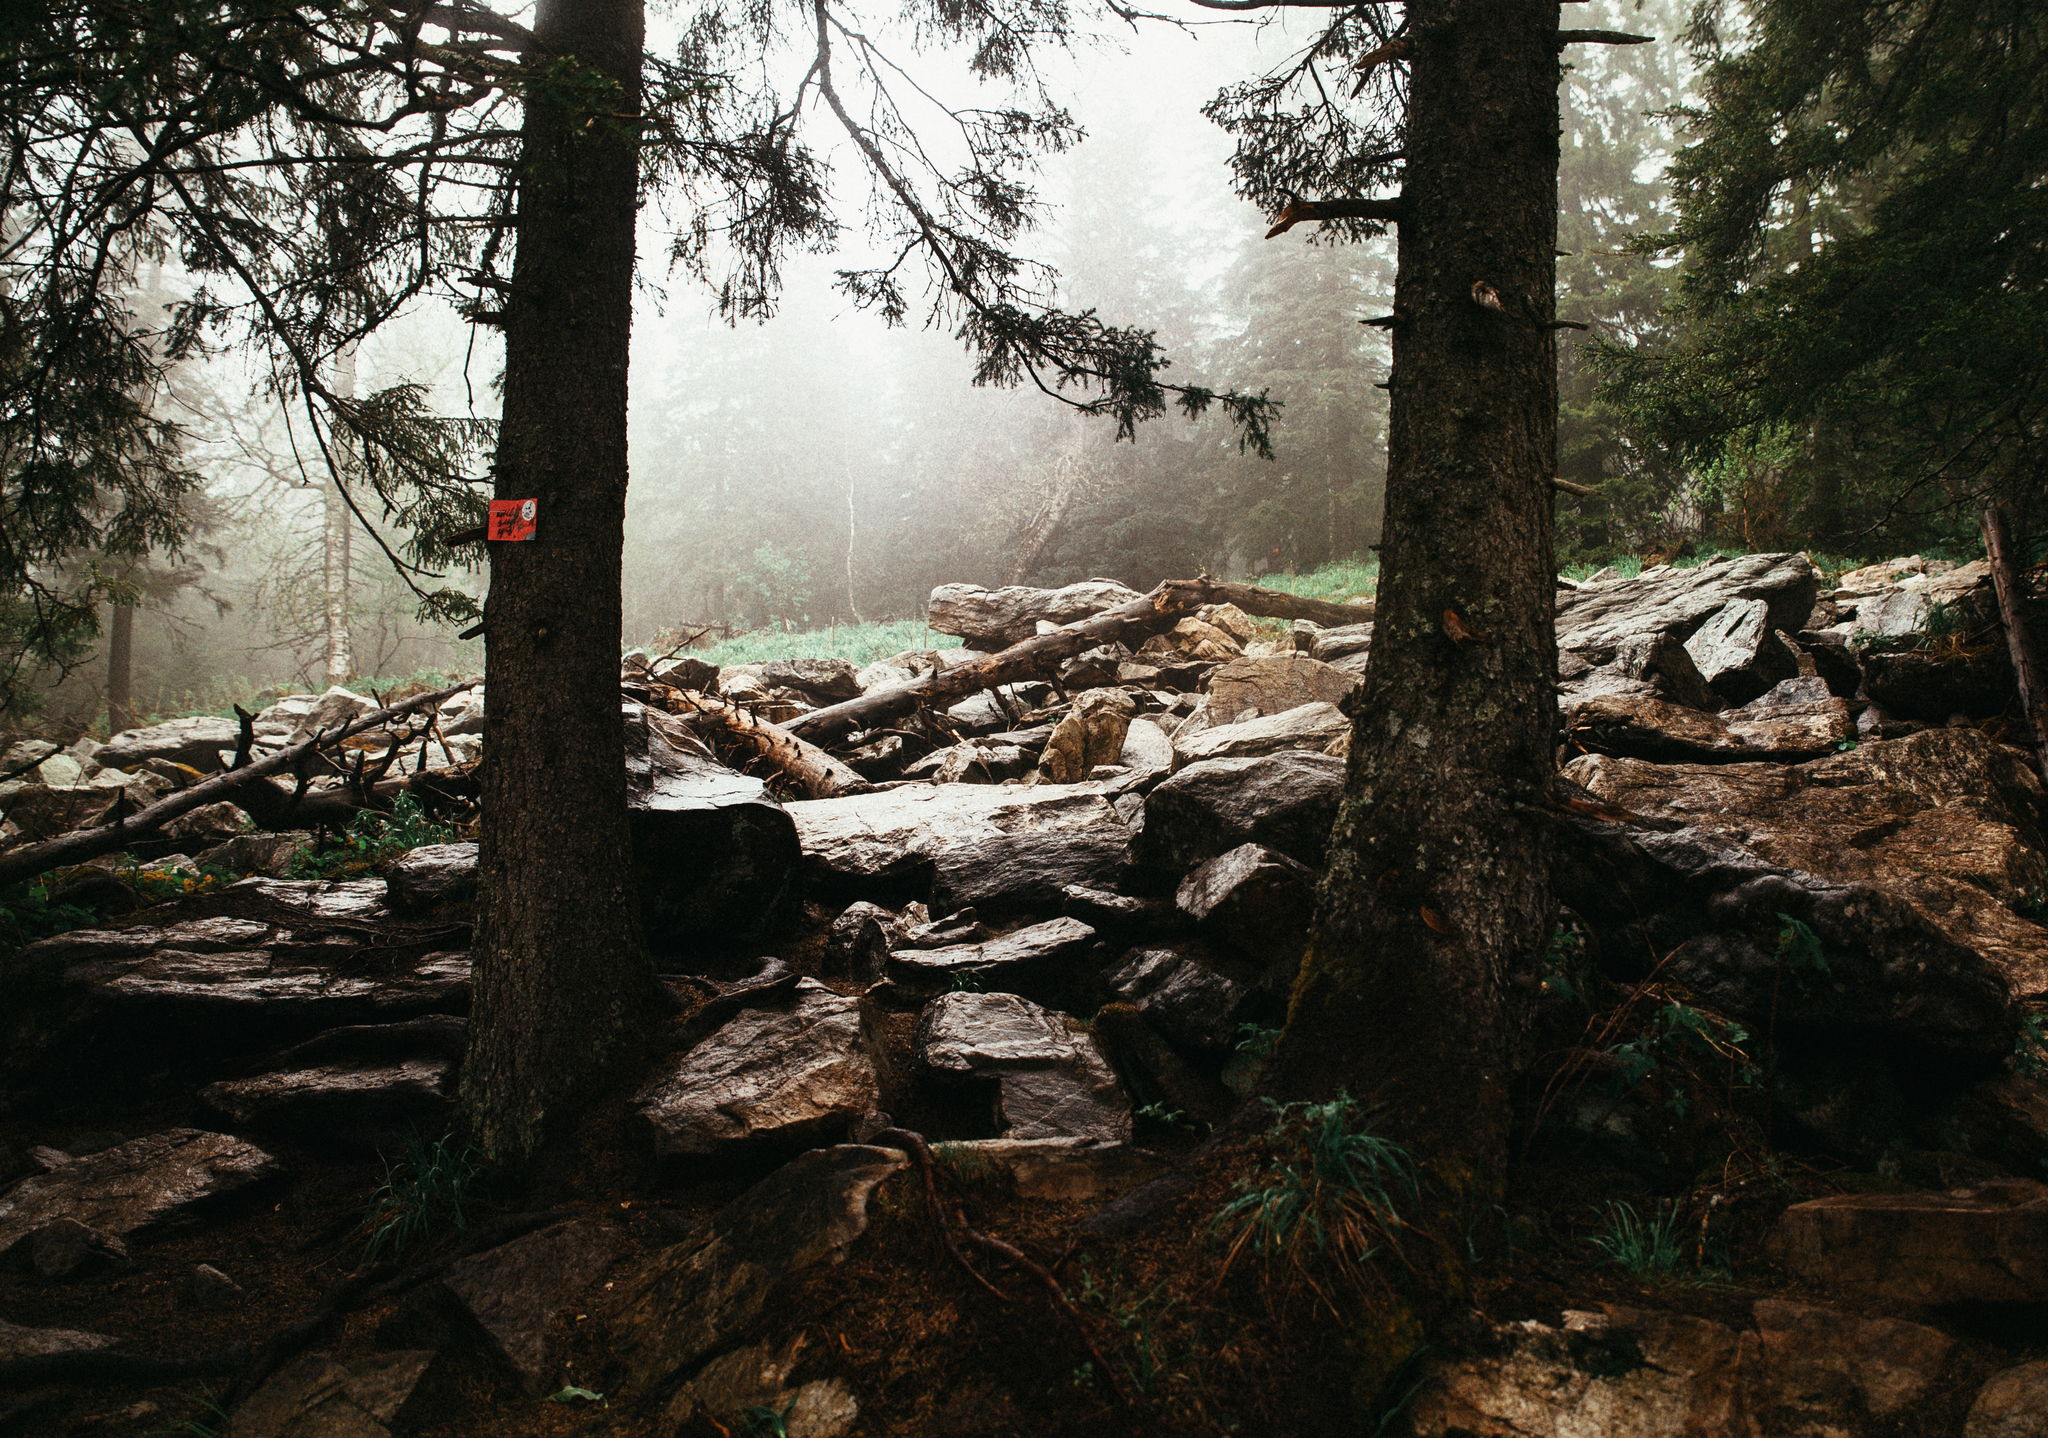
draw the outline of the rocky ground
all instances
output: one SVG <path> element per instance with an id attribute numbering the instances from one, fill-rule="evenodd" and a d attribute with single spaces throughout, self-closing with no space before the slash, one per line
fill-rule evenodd
<path id="1" fill-rule="evenodd" d="M 447 1130 L 464 1037 L 474 845 L 430 843 L 357 877 L 285 878 L 315 836 L 253 832 L 232 804 L 193 814 L 145 855 L 171 903 L 135 908 L 136 872 L 110 860 L 58 877 L 51 896 L 105 915 L 8 955 L 0 1093 L 0 1431 L 303 1437 L 576 1432 L 829 1435 L 1399 1432 L 1558 1435 L 2048 1434 L 2048 929 L 2048 810 L 2015 721 L 2012 679 L 1981 568 L 1904 560 L 1825 581 L 1801 555 L 1762 555 L 1590 581 L 1558 595 L 1565 805 L 1556 828 L 1560 920 L 1543 979 L 1535 1058 L 1517 1095 L 1518 1171 L 1508 1203 L 1447 1242 L 1474 1264 L 1469 1317 L 1379 1398 L 1348 1391 L 1373 1334 L 1374 1272 L 1299 1240 L 1267 1252 L 1225 1212 L 1370 1126 L 1368 1106 L 1271 1116 L 1242 1106 L 1285 1008 L 1344 771 L 1345 700 L 1370 649 L 1372 624 L 1274 626 L 1222 605 L 1142 644 L 1087 651 L 1049 675 L 852 737 L 841 752 L 866 782 L 828 799 L 791 799 L 782 775 L 747 768 L 687 697 L 715 694 L 773 723 L 962 661 L 963 651 L 739 666 L 629 654 L 621 677 L 639 877 L 671 1004 L 658 1057 L 516 1190 L 479 1177 Z M 9 842 L 53 835 L 218 768 L 239 726 L 202 718 L 71 748 L 16 743 L 0 793 Z M 1100 580 L 1065 591 L 941 590 L 933 610 L 986 651 L 1131 597 Z M 459 822 L 480 754 L 484 696 L 471 690 L 379 782 Z M 344 691 L 283 699 L 254 722 L 271 746 L 375 706 Z"/>

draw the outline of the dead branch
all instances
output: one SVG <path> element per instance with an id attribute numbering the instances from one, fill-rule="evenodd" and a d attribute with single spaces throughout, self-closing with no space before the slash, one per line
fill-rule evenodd
<path id="1" fill-rule="evenodd" d="M 21 846 L 0 855 L 0 885 L 21 881 L 55 867 L 78 863 L 118 851 L 190 811 L 232 796 L 246 797 L 261 790 L 247 787 L 261 784 L 274 774 L 296 771 L 300 783 L 290 803 L 303 797 L 308 783 L 305 767 L 316 753 L 337 748 L 345 739 L 424 708 L 432 708 L 481 681 L 469 681 L 364 715 L 330 734 L 323 732 L 262 759 L 248 759 L 253 740 L 251 725 L 244 724 L 246 740 L 237 744 L 237 767 L 172 794 L 129 817 L 36 844 Z"/>
<path id="2" fill-rule="evenodd" d="M 1560 49 L 1575 43 L 1587 43 L 1621 45 L 1634 45 L 1654 42 L 1656 37 L 1615 31 L 1585 29 L 1581 30 L 1559 30 L 1556 40 Z"/>
<path id="3" fill-rule="evenodd" d="M 2023 714 L 2031 727 L 2038 769 L 2048 779 L 2048 689 L 2044 689 L 2043 675 L 2037 651 L 2025 614 L 2025 592 L 2020 586 L 2002 510 L 1995 506 L 1984 511 L 1982 525 L 1989 564 L 2013 665 Z"/>
<path id="4" fill-rule="evenodd" d="M 696 717 L 717 730 L 719 737 L 744 749 L 795 783 L 806 799 L 822 799 L 867 792 L 871 786 L 861 775 L 817 746 L 735 704 L 694 691 L 681 690 L 652 681 L 646 687 L 650 701 L 671 714 Z"/>
<path id="5" fill-rule="evenodd" d="M 1344 199 L 1309 201 L 1290 195 L 1287 203 L 1265 236 L 1270 239 L 1284 233 L 1298 223 L 1350 218 L 1396 223 L 1400 220 L 1404 209 L 1404 201 L 1399 198 L 1381 199 Z"/>

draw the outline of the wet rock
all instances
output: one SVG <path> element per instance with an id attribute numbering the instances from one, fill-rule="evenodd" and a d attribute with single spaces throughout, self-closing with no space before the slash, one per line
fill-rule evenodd
<path id="1" fill-rule="evenodd" d="M 1817 676 L 1785 680 L 1766 695 L 1741 707 L 1713 714 L 1640 695 L 1605 695 L 1584 699 L 1571 708 L 1565 742 L 1579 750 L 1666 764 L 1758 761 L 1799 762 L 1834 753 L 1857 734 L 1847 702 L 1832 695 Z"/>
<path id="2" fill-rule="evenodd" d="M 1295 749 L 1320 753 L 1334 741 L 1349 734 L 1352 722 L 1333 704 L 1317 701 L 1278 713 L 1203 729 L 1193 734 L 1177 730 L 1173 740 L 1177 761 L 1184 766 L 1209 760 L 1249 758 Z"/>
<path id="3" fill-rule="evenodd" d="M 395 910 L 414 911 L 429 909 L 439 904 L 474 899 L 478 867 L 478 846 L 473 840 L 424 846 L 412 850 L 393 861 L 385 870 L 388 901 Z"/>
<path id="4" fill-rule="evenodd" d="M 55 1218 L 32 1231 L 28 1236 L 29 1262 L 37 1274 L 48 1279 L 61 1279 L 110 1267 L 124 1266 L 128 1260 L 127 1246 L 119 1238 L 67 1216 Z"/>
<path id="5" fill-rule="evenodd" d="M 887 930 L 894 922 L 894 915 L 874 904 L 858 901 L 840 913 L 833 921 L 828 932 L 824 957 L 827 974 L 850 976 L 862 981 L 871 982 L 881 977 L 889 954 Z"/>
<path id="6" fill-rule="evenodd" d="M 745 942 L 775 931 L 785 923 L 795 903 L 800 859 L 797 832 L 788 812 L 769 794 L 763 781 L 735 773 L 698 752 L 702 747 L 682 726 L 660 711 L 629 702 L 622 706 L 625 724 L 628 818 L 633 850 L 633 869 L 648 937 L 656 944 L 689 942 L 708 935 Z"/>
<path id="7" fill-rule="evenodd" d="M 1128 853 L 1129 833 L 1104 795 L 1092 785 L 1002 789 L 978 784 L 903 788 L 833 799 L 793 802 L 787 806 L 801 841 L 806 872 L 814 894 L 830 900 L 864 898 L 882 902 L 931 893 L 936 880 L 945 893 L 932 895 L 932 902 L 952 907 L 983 904 L 982 895 L 1057 908 L 1060 884 L 1075 883 L 1112 888 Z"/>
<path id="8" fill-rule="evenodd" d="M 167 760 L 206 773 L 222 768 L 221 750 L 234 751 L 239 735 L 239 726 L 236 720 L 207 716 L 193 716 L 116 734 L 95 757 L 102 766 L 127 770 L 151 759 Z"/>
<path id="9" fill-rule="evenodd" d="M 245 1290 L 224 1272 L 210 1265 L 195 1265 L 187 1285 L 185 1299 L 190 1306 L 202 1310 L 218 1308 L 234 1304 L 247 1296 Z"/>
<path id="10" fill-rule="evenodd" d="M 345 1366 L 329 1353 L 308 1353 L 283 1366 L 233 1412 L 231 1431 L 235 1438 L 383 1438 L 400 1419 L 411 1396 L 437 1355 L 430 1350 L 402 1350 L 371 1355 Z"/>
<path id="11" fill-rule="evenodd" d="M 2048 1361 L 2037 1361 L 2008 1369 L 1993 1376 L 1982 1388 L 1967 1415 L 1963 1438 L 2048 1438 Z"/>
<path id="12" fill-rule="evenodd" d="M 1111 580 L 1092 579 L 1053 590 L 1014 586 L 991 590 L 972 584 L 949 584 L 934 588 L 929 598 L 927 621 L 935 632 L 959 635 L 970 647 L 995 651 L 1034 635 L 1041 620 L 1059 627 L 1140 598 L 1139 594 Z"/>
<path id="13" fill-rule="evenodd" d="M 1040 775 L 1053 783 L 1072 783 L 1084 778 L 1094 766 L 1115 763 L 1122 751 L 1135 705 L 1130 696 L 1117 689 L 1096 689 L 1077 695 L 1068 714 L 1055 727 L 1040 758 Z"/>
<path id="14" fill-rule="evenodd" d="M 124 1240 L 199 1221 L 208 1206 L 280 1173 L 278 1162 L 259 1148 L 226 1135 L 189 1129 L 175 1129 L 127 1142 L 89 1157 L 74 1159 L 48 1173 L 25 1178 L 0 1198 L 0 1255 L 5 1255 L 45 1225 L 66 1218 Z"/>
<path id="15" fill-rule="evenodd" d="M 1158 898 L 1134 897 L 1072 884 L 1062 891 L 1062 911 L 1109 937 L 1127 942 L 1138 940 L 1185 936 L 1192 932 L 1193 921 L 1172 901 Z"/>
<path id="16" fill-rule="evenodd" d="M 1649 684 L 1663 700 L 1692 709 L 1710 711 L 1720 708 L 1722 700 L 1707 683 L 1686 645 L 1667 632 L 1635 636 L 1618 646 L 1612 666 L 1623 677 Z"/>
<path id="17" fill-rule="evenodd" d="M 1133 949 L 1103 975 L 1104 981 L 1175 1045 L 1190 1052 L 1221 1054 L 1235 1040 L 1242 1011 L 1258 985 L 1258 973 L 1240 961 L 1230 959 L 1196 940 Z"/>
<path id="18" fill-rule="evenodd" d="M 239 1129 L 298 1136 L 314 1141 L 361 1149 L 377 1148 L 412 1129 L 433 1133 L 445 1128 L 453 1110 L 455 1064 L 447 1059 L 412 1059 L 395 1063 L 329 1065 L 217 1082 L 199 1090 L 200 1101 Z"/>
<path id="19" fill-rule="evenodd" d="M 1299 962 L 1315 906 L 1315 875 L 1305 865 L 1260 844 L 1245 844 L 1197 867 L 1177 886 L 1176 905 L 1197 921 L 1207 935 L 1225 940 L 1267 964 Z"/>
<path id="20" fill-rule="evenodd" d="M 437 1281 L 417 1291 L 384 1323 L 379 1336 L 389 1344 L 436 1349 L 455 1344 L 476 1348 L 524 1383 L 530 1393 L 540 1391 L 558 1371 L 548 1361 L 548 1333 L 555 1317 L 596 1285 L 610 1264 L 617 1242 L 617 1231 L 574 1220 L 554 1225 L 459 1261 Z"/>
<path id="21" fill-rule="evenodd" d="M 1239 723 L 1249 716 L 1275 715 L 1313 703 L 1337 704 L 1356 687 L 1357 677 L 1307 655 L 1291 654 L 1239 658 L 1223 664 L 1210 674 L 1209 697 L 1213 713 Z"/>
<path id="22" fill-rule="evenodd" d="M 2016 1028 L 2006 977 L 1983 956 L 1941 931 L 1901 896 L 1869 884 L 1835 882 L 1767 862 L 1749 850 L 1699 828 L 1663 832 L 1628 829 L 1574 816 L 1560 818 L 1554 883 L 1559 899 L 1578 913 L 1595 936 L 1599 951 L 1635 979 L 1643 975 L 1625 956 L 1649 953 L 1669 956 L 1661 974 L 1687 986 L 1700 1000 L 1759 1029 L 1774 1022 L 1782 1043 L 1789 1034 L 1863 1045 L 1877 1054 L 1983 1065 L 2010 1050 Z M 1787 931 L 1783 915 L 1807 925 L 1818 945 L 1823 969 L 1795 947 L 1791 957 L 1804 963 L 1789 974 L 1778 936 Z"/>
<path id="23" fill-rule="evenodd" d="M 1782 1218 L 1769 1243 L 1773 1257 L 1797 1273 L 1850 1301 L 1919 1306 L 1964 1302 L 2039 1302 L 2048 1299 L 2048 1185 L 2015 1178 L 1952 1193 L 1862 1194 L 1826 1198 L 1793 1205 Z"/>
<path id="24" fill-rule="evenodd" d="M 1742 704 L 1770 690 L 1776 683 L 1799 676 L 1799 650 L 1780 632 L 1769 625 L 1769 605 L 1763 600 L 1733 600 L 1706 620 L 1683 645 L 1701 676 L 1716 693 L 1731 703 Z"/>
<path id="25" fill-rule="evenodd" d="M 1077 1022 L 1009 993 L 949 993 L 931 1001 L 920 1016 L 915 1040 L 919 1059 L 928 1071 L 945 1078 L 995 1080 L 997 1136 L 1012 1139 L 1071 1137 L 1122 1142 L 1130 1135 L 1130 1107 L 1113 1070 L 1090 1036 Z"/>
<path id="26" fill-rule="evenodd" d="M 2041 784 L 2022 757 L 1972 730 L 1940 730 L 1879 742 L 1803 765 L 1658 765 L 1598 756 L 1573 760 L 1564 773 L 1600 798 L 1635 813 L 1685 824 L 1704 838 L 1741 846 L 1761 860 L 1837 883 L 1871 886 L 1915 912 L 1914 930 L 1932 931 L 1982 956 L 2022 999 L 2048 994 L 2048 931 L 2012 912 L 2033 891 L 2048 886 L 2048 846 L 2038 826 Z"/>
<path id="27" fill-rule="evenodd" d="M 1290 750 L 1262 757 L 1214 759 L 1191 763 L 1149 793 L 1144 800 L 1144 827 L 1133 847 L 1136 860 L 1148 871 L 1177 879 L 1199 863 L 1248 842 L 1257 842 L 1313 867 L 1321 866 L 1341 793 L 1345 763 L 1341 758 Z"/>
<path id="28" fill-rule="evenodd" d="M 1763 619 L 1765 630 L 1795 632 L 1804 627 L 1820 590 L 1820 574 L 1808 560 L 1798 554 L 1759 554 L 1730 559 L 1715 557 L 1693 569 L 1652 568 L 1631 579 L 1559 593 L 1556 623 L 1559 648 L 1574 652 L 1595 665 L 1611 662 L 1624 642 L 1660 632 L 1687 641 L 1714 615 L 1736 601 L 1762 600 L 1765 606 Z"/>
<path id="29" fill-rule="evenodd" d="M 234 873 L 282 876 L 300 853 L 311 845 L 314 837 L 309 830 L 273 834 L 243 834 L 197 853 L 194 860 L 202 866 L 214 866 Z"/>
<path id="30" fill-rule="evenodd" d="M 797 690 L 816 703 L 822 705 L 860 697 L 862 690 L 853 664 L 841 658 L 801 658 L 769 661 L 761 665 L 758 677 L 771 689 L 781 688 Z"/>
<path id="31" fill-rule="evenodd" d="M 1064 917 L 1018 929 L 999 938 L 932 949 L 900 949 L 888 957 L 889 978 L 912 992 L 931 993 L 970 983 L 985 991 L 1015 993 L 1057 990 L 1096 942 L 1096 930 L 1074 918 Z"/>
<path id="32" fill-rule="evenodd" d="M 20 1360 L 66 1353 L 96 1350 L 114 1345 L 118 1340 L 108 1336 L 82 1331 L 28 1327 L 0 1321 L 0 1363 L 12 1363 Z"/>
<path id="33" fill-rule="evenodd" d="M 861 1043 L 858 999 L 837 995 L 814 981 L 802 980 L 786 1009 L 754 1009 L 743 1012 L 685 1053 L 667 1062 L 631 1101 L 632 1110 L 651 1132 L 655 1154 L 664 1161 L 698 1159 L 734 1151 L 765 1152 L 785 1151 L 837 1140 L 877 1101 L 875 1070 Z"/>
<path id="34" fill-rule="evenodd" d="M 869 1199 L 874 1188 L 908 1163 L 897 1150 L 849 1145 L 802 1153 L 715 1215 L 700 1233 L 653 1256 L 633 1281 L 622 1284 L 611 1313 L 613 1352 L 623 1366 L 630 1391 L 648 1396 L 722 1348 L 762 1313 L 775 1286 L 787 1276 L 834 1258 L 867 1229 Z"/>
<path id="35" fill-rule="evenodd" d="M 1903 719 L 1942 724 L 1958 713 L 1978 720 L 2016 711 L 2017 683 L 2006 646 L 2000 641 L 1961 653 L 1913 650 L 1891 652 L 1871 651 L 1860 656 L 1866 694 L 1887 710 Z"/>

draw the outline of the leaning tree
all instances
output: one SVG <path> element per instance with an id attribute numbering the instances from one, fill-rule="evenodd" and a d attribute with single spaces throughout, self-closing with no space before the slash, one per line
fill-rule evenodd
<path id="1" fill-rule="evenodd" d="M 492 546 L 483 615 L 488 695 L 474 1004 L 461 1104 L 472 1135 L 492 1160 L 516 1168 L 634 1053 L 657 997 L 631 891 L 617 674 L 626 463 L 627 356 L 641 205 L 666 205 L 673 225 L 670 266 L 709 283 L 729 318 L 770 314 L 782 255 L 792 246 L 828 247 L 841 232 L 807 131 L 820 123 L 848 143 L 870 187 L 869 229 L 884 260 L 838 276 L 848 297 L 897 324 L 916 313 L 957 330 L 979 383 L 1029 384 L 1129 432 L 1171 404 L 1194 416 L 1217 404 L 1262 451 L 1271 407 L 1263 398 L 1165 383 L 1152 335 L 1052 305 L 1053 271 L 1013 251 L 1036 211 L 1032 167 L 1081 136 L 1032 69 L 1034 47 L 1068 43 L 1076 23 L 1062 0 L 920 0 L 898 30 L 913 48 L 957 48 L 994 103 L 940 105 L 845 0 L 698 7 L 680 16 L 676 52 L 657 56 L 645 46 L 643 0 L 540 0 L 530 27 L 472 0 L 174 0 L 139 13 L 117 0 L 45 0 L 0 20 L 11 65 L 0 81 L 11 148 L 0 209 L 14 223 L 1 259 L 31 340 L 30 375 L 73 388 L 111 336 L 107 282 L 131 250 L 173 256 L 191 287 L 137 364 L 238 338 L 270 352 L 277 392 L 299 411 L 301 443 L 356 506 L 377 506 L 414 536 L 393 559 L 432 615 L 475 618 L 459 589 L 429 586 L 440 565 L 485 560 L 477 524 L 486 497 L 537 500 L 537 538 Z M 418 384 L 351 395 L 333 381 L 337 360 L 412 303 L 439 298 L 504 336 L 503 410 L 495 423 L 433 414 Z M 799 55 L 780 87 L 763 58 L 786 44 Z"/>

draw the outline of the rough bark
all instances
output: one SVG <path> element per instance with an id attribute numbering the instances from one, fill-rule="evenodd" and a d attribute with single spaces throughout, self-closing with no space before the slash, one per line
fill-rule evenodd
<path id="1" fill-rule="evenodd" d="M 542 0 L 534 21 L 539 69 L 549 55 L 575 58 L 579 76 L 529 91 L 523 132 L 515 271 L 505 307 L 505 396 L 496 467 L 496 497 L 538 500 L 536 539 L 491 544 L 486 715 L 473 1009 L 460 1098 L 471 1137 L 494 1165 L 518 1169 L 607 1077 L 637 1052 L 658 996 L 632 890 L 617 660 L 621 645 L 621 569 L 627 472 L 627 372 L 637 193 L 637 149 L 630 118 L 641 110 L 642 0 Z M 581 82 L 594 70 L 618 88 L 605 94 Z"/>
<path id="2" fill-rule="evenodd" d="M 2048 781 L 2048 693 L 2038 653 L 2026 614 L 2026 592 L 2020 581 L 2002 511 L 1995 506 L 1983 512 L 1982 525 L 1990 567 L 2015 674 L 2023 714 L 2030 727 L 2036 753 L 2036 767 Z"/>
<path id="3" fill-rule="evenodd" d="M 1342 1088 L 1377 1107 L 1379 1130 L 1410 1146 L 1433 1177 L 1439 1223 L 1482 1208 L 1500 1191 L 1507 1152 L 1508 1090 L 1552 910 L 1545 836 L 1532 813 L 1549 775 L 1556 723 L 1551 504 L 1556 402 L 1552 335 L 1557 129 L 1556 0 L 1418 0 L 1409 8 L 1413 71 L 1398 242 L 1389 468 L 1374 642 L 1362 685 L 1346 705 L 1354 720 L 1346 784 L 1310 941 L 1270 1080 L 1283 1098 L 1327 1098 Z"/>
<path id="4" fill-rule="evenodd" d="M 112 610 L 109 632 L 107 690 L 109 736 L 135 727 L 132 684 L 132 651 L 135 610 L 133 606 L 115 605 Z"/>
<path id="5" fill-rule="evenodd" d="M 346 684 L 354 669 L 348 611 L 351 556 L 351 518 L 336 475 L 329 473 L 323 485 L 322 591 L 323 595 L 325 682 L 330 686 Z M 343 349 L 336 367 L 335 392 L 345 398 L 353 399 L 356 385 L 356 351 L 352 344 Z M 347 436 L 337 436 L 336 462 L 347 468 L 354 449 Z"/>
<path id="6" fill-rule="evenodd" d="M 697 692 L 650 683 L 646 690 L 651 702 L 670 713 L 685 716 L 714 729 L 723 744 L 740 748 L 787 777 L 807 799 L 822 799 L 866 792 L 872 787 L 861 775 L 822 749 L 739 707 Z"/>

